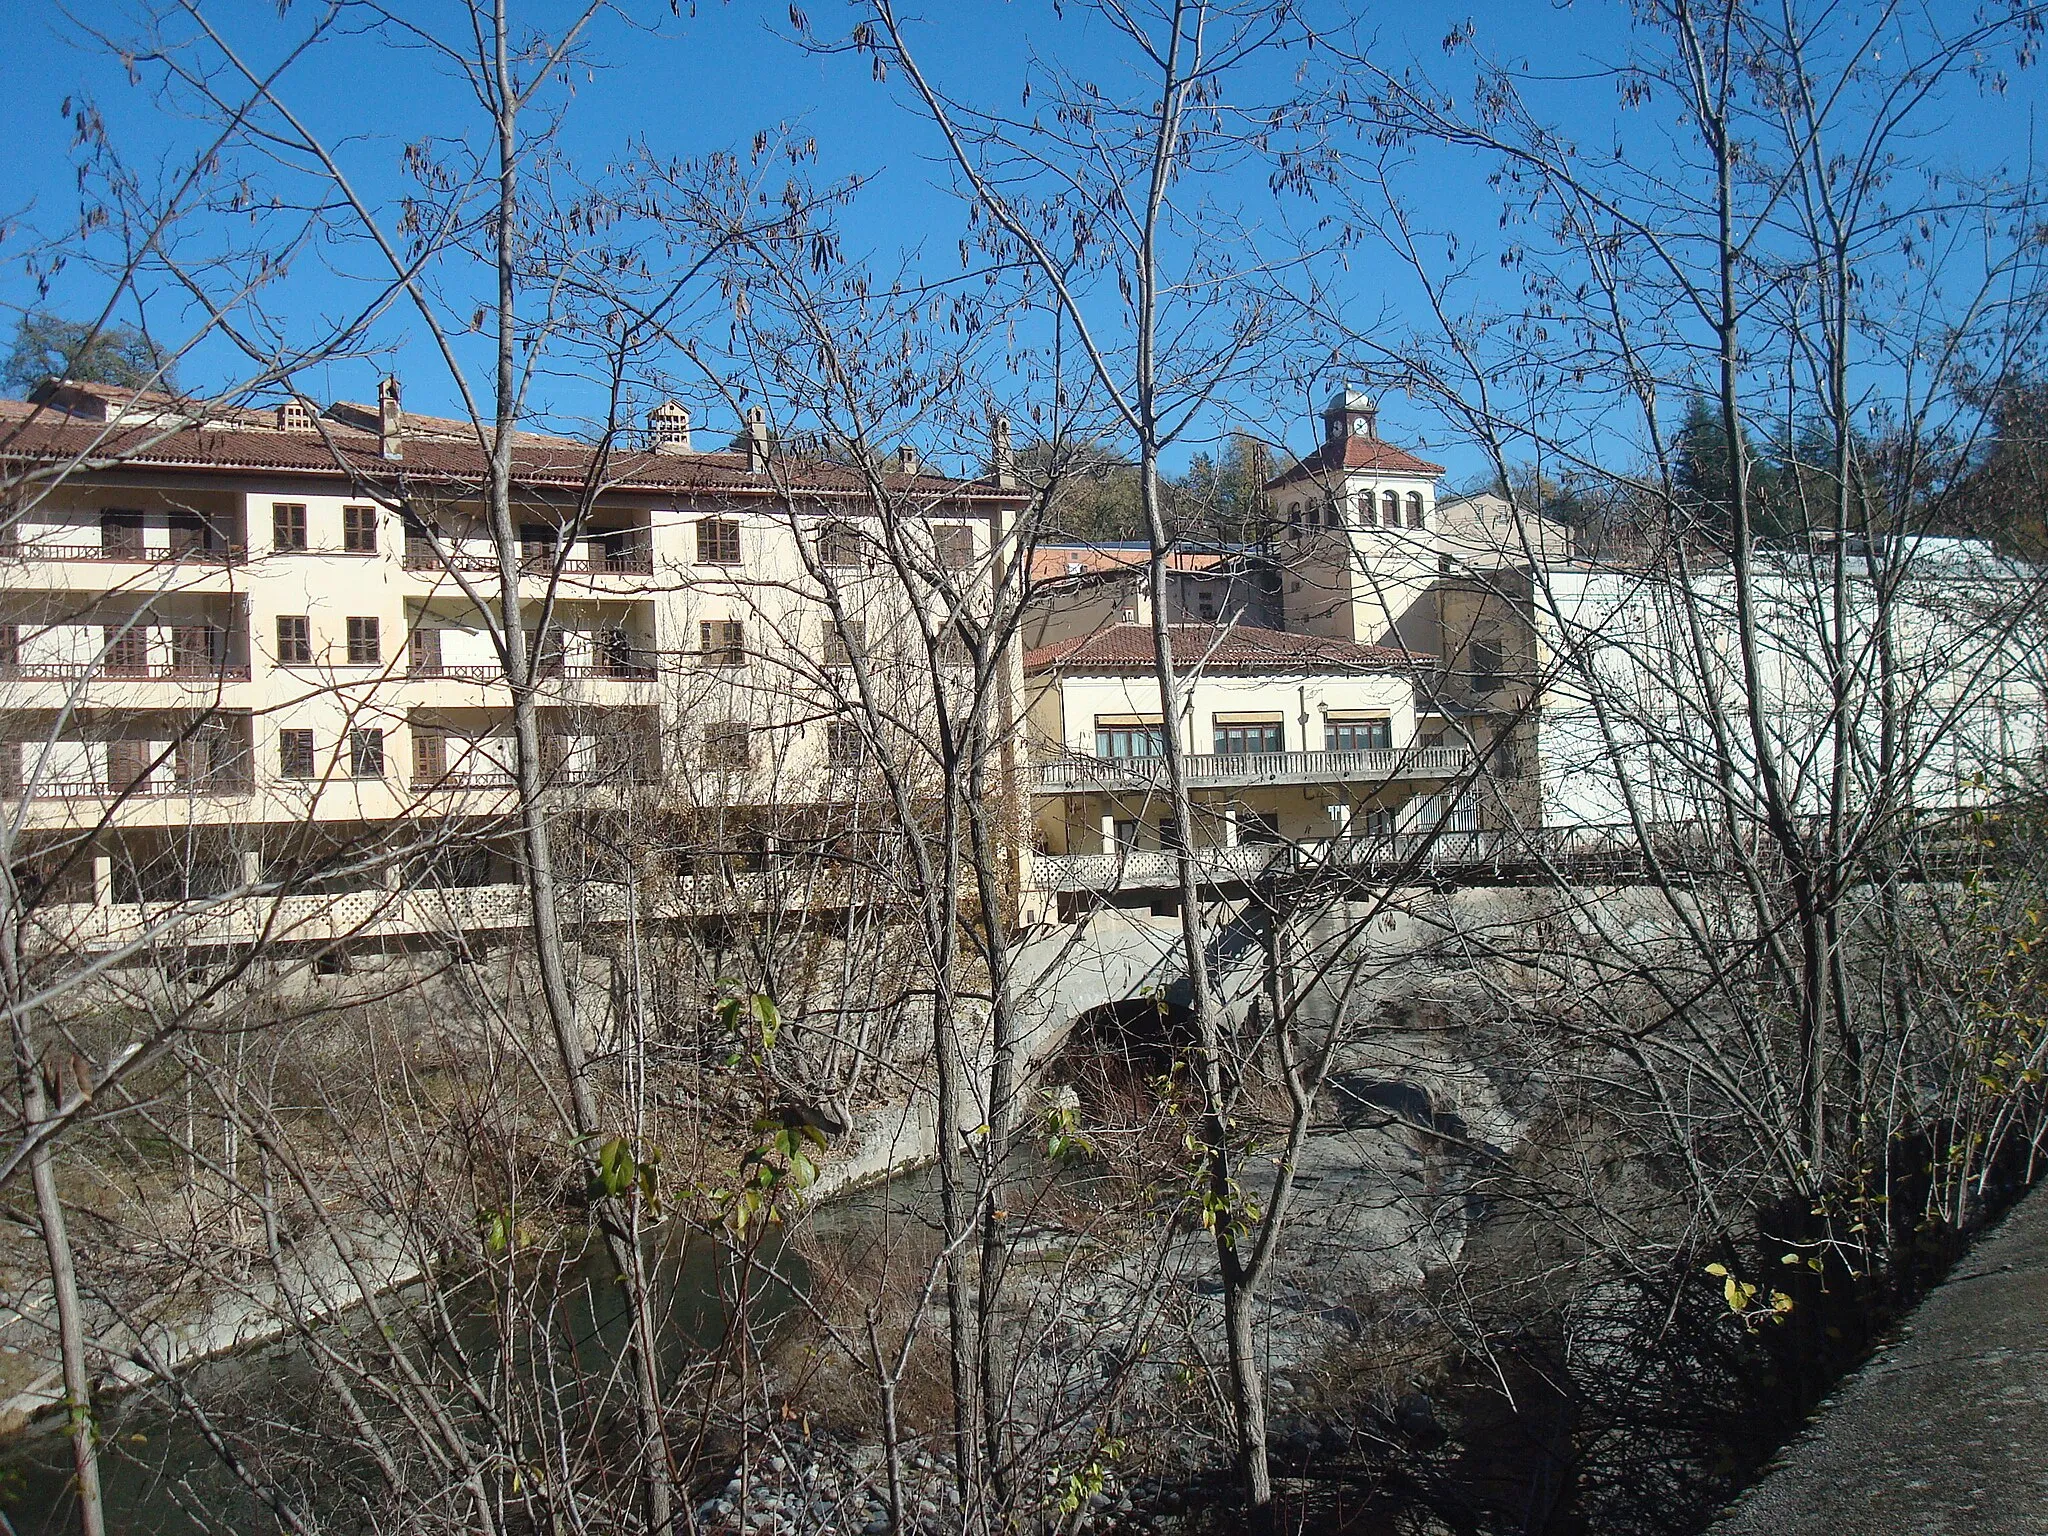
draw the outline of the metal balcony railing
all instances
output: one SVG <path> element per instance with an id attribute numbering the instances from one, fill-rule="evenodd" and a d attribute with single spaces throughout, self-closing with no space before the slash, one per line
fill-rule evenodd
<path id="1" fill-rule="evenodd" d="M 1188 754 L 1181 759 L 1188 784 L 1196 788 L 1410 780 L 1448 780 L 1472 773 L 1477 761 L 1466 748 L 1440 746 L 1242 754 Z M 1040 793 L 1148 790 L 1163 792 L 1168 784 L 1165 761 L 1158 758 L 1106 758 L 1072 755 L 1035 765 L 1036 787 Z"/>
<path id="2" fill-rule="evenodd" d="M 0 662 L 0 681 L 41 682 L 63 682 L 89 680 L 130 681 L 167 681 L 194 684 L 218 682 L 248 682 L 252 672 L 247 662 L 183 662 L 134 664 L 99 662 Z"/>
<path id="3" fill-rule="evenodd" d="M 254 785 L 245 776 L 212 776 L 181 781 L 168 772 L 128 782 L 117 782 L 104 778 L 60 778 L 23 783 L 0 781 L 0 800 L 99 800 L 126 797 L 232 797 L 250 794 Z"/>
<path id="4" fill-rule="evenodd" d="M 53 564 L 75 565 L 81 562 L 97 565 L 247 565 L 250 553 L 244 546 L 223 544 L 199 548 L 173 549 L 135 544 L 49 544 L 33 539 L 0 541 L 0 560 L 30 560 Z"/>
<path id="5" fill-rule="evenodd" d="M 565 559 L 557 563 L 552 554 L 523 554 L 519 563 L 523 574 L 542 577 L 558 569 L 566 577 L 652 574 L 651 553 L 643 548 L 608 552 L 593 557 Z M 401 558 L 404 570 L 418 572 L 455 571 L 473 574 L 493 574 L 499 569 L 496 554 L 453 550 L 439 551 L 408 544 Z"/>
<path id="6" fill-rule="evenodd" d="M 631 662 L 603 662 L 592 664 L 559 664 L 543 666 L 539 674 L 540 681 L 585 681 L 646 682 L 655 679 L 656 669 L 650 664 Z M 407 677 L 418 680 L 446 680 L 492 683 L 504 682 L 504 670 L 496 663 L 479 664 L 415 664 L 408 669 Z"/>

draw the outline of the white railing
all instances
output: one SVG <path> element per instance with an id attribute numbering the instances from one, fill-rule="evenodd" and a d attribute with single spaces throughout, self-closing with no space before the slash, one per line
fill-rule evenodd
<path id="1" fill-rule="evenodd" d="M 1512 849 L 1526 851 L 1526 840 L 1494 832 L 1443 829 L 1433 834 L 1413 832 L 1376 837 L 1311 839 L 1295 843 L 1265 843 L 1196 850 L 1194 857 L 1201 884 L 1228 885 L 1281 874 L 1312 873 L 1319 870 L 1396 871 L 1411 864 L 1419 875 L 1496 864 Z M 1179 882 L 1176 854 L 1165 850 L 1126 850 L 1098 854 L 1037 856 L 1032 863 L 1031 887 L 1048 892 L 1094 892 L 1172 888 Z"/>
<path id="2" fill-rule="evenodd" d="M 1188 754 L 1181 761 L 1191 788 L 1428 779 L 1448 780 L 1472 773 L 1476 765 L 1475 755 L 1464 747 L 1440 746 L 1243 754 Z M 1165 762 L 1157 758 L 1107 758 L 1073 755 L 1036 765 L 1036 787 L 1042 794 L 1092 790 L 1164 789 L 1167 783 Z"/>

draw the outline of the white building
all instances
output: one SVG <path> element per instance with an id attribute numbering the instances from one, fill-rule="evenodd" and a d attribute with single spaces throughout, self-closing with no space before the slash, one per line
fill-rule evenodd
<path id="1" fill-rule="evenodd" d="M 0 457 L 14 494 L 0 533 L 0 802 L 13 858 L 86 943 L 138 932 L 149 906 L 259 882 L 290 900 L 306 892 L 307 939 L 329 938 L 338 894 L 383 933 L 411 925 L 409 887 L 499 892 L 494 909 L 516 922 L 521 905 L 502 833 L 512 802 L 509 703 L 493 631 L 500 567 L 481 509 L 486 459 L 472 426 L 404 412 L 389 380 L 378 405 L 207 413 L 168 398 L 62 383 L 0 406 Z M 545 758 L 566 811 L 634 805 L 655 811 L 834 825 L 861 790 L 860 766 L 876 752 L 916 751 L 933 673 L 888 663 L 930 654 L 922 625 L 987 602 L 998 530 L 1021 497 L 998 484 L 892 471 L 880 483 L 899 536 L 884 571 L 874 481 L 847 468 L 774 455 L 758 413 L 735 449 L 693 450 L 686 413 L 671 405 L 655 413 L 649 445 L 600 455 L 587 443 L 521 432 L 513 452 L 526 622 L 553 628 L 539 668 Z M 844 706 L 853 651 L 898 697 L 881 738 L 854 725 Z"/>

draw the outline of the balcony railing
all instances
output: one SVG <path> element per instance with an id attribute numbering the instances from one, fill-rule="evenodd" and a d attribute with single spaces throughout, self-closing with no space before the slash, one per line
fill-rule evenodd
<path id="1" fill-rule="evenodd" d="M 218 682 L 248 682 L 252 676 L 249 663 L 211 662 L 182 662 L 139 664 L 97 662 L 0 662 L 0 681 L 41 682 L 64 682 L 88 680 L 128 681 L 168 681 L 195 684 Z"/>
<path id="2" fill-rule="evenodd" d="M 409 782 L 413 793 L 474 790 L 510 790 L 517 786 L 516 776 L 509 770 L 458 771 L 437 774 L 414 774 Z M 544 783 L 550 787 L 621 787 L 651 783 L 651 775 L 636 769 L 560 769 L 549 772 Z"/>
<path id="3" fill-rule="evenodd" d="M 190 564 L 210 566 L 244 565 L 251 558 L 246 546 L 215 546 L 176 548 L 127 545 L 46 543 L 39 541 L 0 541 L 0 560 L 21 560 L 50 563 L 79 563 Z"/>
<path id="4" fill-rule="evenodd" d="M 103 778 L 58 778 L 24 783 L 0 782 L 0 800 L 104 800 L 120 798 L 235 797 L 252 793 L 252 782 L 246 777 L 210 777 L 193 780 L 178 780 L 168 774 L 122 783 Z"/>
<path id="5" fill-rule="evenodd" d="M 559 664 L 542 666 L 538 678 L 543 683 L 556 680 L 581 681 L 644 682 L 655 679 L 656 669 L 650 664 L 623 662 L 606 662 L 591 664 Z M 419 680 L 449 680 L 482 683 L 502 683 L 505 676 L 502 667 L 495 663 L 479 664 L 419 664 L 408 668 L 408 678 Z"/>
<path id="6" fill-rule="evenodd" d="M 1392 871 L 1413 863 L 1420 873 L 1484 863 L 1496 857 L 1500 833 L 1444 830 L 1435 833 L 1411 832 L 1377 837 L 1314 839 L 1296 843 L 1274 842 L 1195 850 L 1198 879 L 1205 885 L 1229 885 L 1281 874 L 1321 870 Z M 1032 888 L 1052 892 L 1096 892 L 1171 888 L 1179 883 L 1177 856 L 1170 850 L 1124 850 L 1090 855 L 1040 855 L 1032 861 Z"/>
<path id="7" fill-rule="evenodd" d="M 1188 784 L 1195 788 L 1457 778 L 1471 772 L 1477 763 L 1473 753 L 1462 747 L 1441 746 L 1243 754 L 1188 754 L 1181 759 Z M 1036 765 L 1036 786 L 1040 793 L 1141 790 L 1163 792 L 1168 784 L 1165 762 L 1159 758 L 1106 758 L 1072 755 Z"/>
<path id="8" fill-rule="evenodd" d="M 565 559 L 558 563 L 551 554 L 523 554 L 520 563 L 522 574 L 544 576 L 557 570 L 566 577 L 652 574 L 651 551 L 639 549 L 608 552 L 594 557 Z M 406 571 L 431 572 L 447 570 L 475 574 L 495 574 L 499 568 L 496 554 L 451 550 L 438 551 L 409 544 L 403 553 L 402 564 Z"/>

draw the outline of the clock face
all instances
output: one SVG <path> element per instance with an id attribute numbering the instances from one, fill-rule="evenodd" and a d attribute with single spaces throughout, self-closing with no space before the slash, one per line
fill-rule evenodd
<path id="1" fill-rule="evenodd" d="M 1366 423 L 1363 417 L 1354 417 L 1352 421 L 1352 434 L 1362 436 L 1366 434 Z"/>

